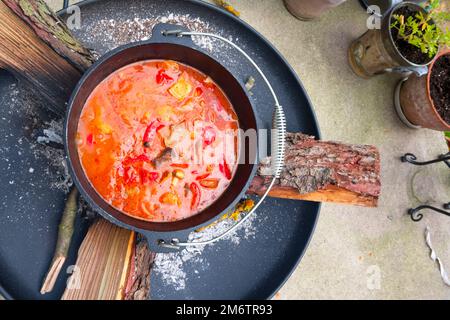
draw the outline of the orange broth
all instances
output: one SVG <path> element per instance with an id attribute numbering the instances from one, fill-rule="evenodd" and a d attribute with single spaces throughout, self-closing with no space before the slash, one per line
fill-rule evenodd
<path id="1" fill-rule="evenodd" d="M 153 222 L 177 221 L 194 215 L 209 206 L 223 194 L 230 182 L 237 166 L 238 134 L 239 124 L 231 104 L 223 92 L 211 79 L 196 69 L 173 61 L 159 60 L 148 60 L 127 66 L 113 73 L 96 87 L 88 99 L 83 109 L 78 126 L 77 141 L 78 153 L 86 175 L 97 192 L 112 206 L 128 215 Z"/>

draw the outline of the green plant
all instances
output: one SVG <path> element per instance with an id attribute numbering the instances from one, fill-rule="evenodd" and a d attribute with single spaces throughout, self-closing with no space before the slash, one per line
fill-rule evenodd
<path id="1" fill-rule="evenodd" d="M 436 23 L 444 21 L 450 21 L 450 12 L 436 12 L 440 4 L 440 0 L 431 0 L 426 3 L 425 9 L 428 13 L 418 12 L 414 15 L 409 16 L 405 19 L 405 15 L 394 14 L 393 17 L 394 20 L 390 27 L 398 30 L 398 34 L 397 37 L 420 49 L 422 53 L 427 54 L 432 59 L 437 53 L 440 46 L 450 46 L 450 32 L 447 28 L 444 32 Z"/>

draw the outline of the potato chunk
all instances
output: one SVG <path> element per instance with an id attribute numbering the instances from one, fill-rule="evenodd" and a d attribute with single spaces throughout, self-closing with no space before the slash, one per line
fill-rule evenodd
<path id="1" fill-rule="evenodd" d="M 183 100 L 184 99 L 190 94 L 192 90 L 192 86 L 185 78 L 181 77 L 180 77 L 176 83 L 169 88 L 169 92 L 171 95 L 179 100 Z"/>

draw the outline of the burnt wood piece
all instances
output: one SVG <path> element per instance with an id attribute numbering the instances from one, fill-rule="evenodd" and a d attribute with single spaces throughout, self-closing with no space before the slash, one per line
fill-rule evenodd
<path id="1" fill-rule="evenodd" d="M 335 202 L 372 207 L 376 207 L 381 188 L 380 175 L 380 153 L 374 146 L 364 145 L 355 145 L 336 142 L 316 141 L 314 137 L 299 133 L 288 133 L 287 138 L 285 162 L 285 167 L 280 178 L 270 192 L 269 196 L 284 198 L 325 202 Z M 260 165 L 258 176 L 254 179 L 248 192 L 250 194 L 261 194 L 266 190 L 271 178 L 269 169 L 270 160 Z"/>

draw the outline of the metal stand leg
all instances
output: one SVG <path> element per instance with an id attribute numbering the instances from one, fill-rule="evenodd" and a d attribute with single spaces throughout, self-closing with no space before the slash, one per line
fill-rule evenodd
<path id="1" fill-rule="evenodd" d="M 401 157 L 401 161 L 403 162 L 407 162 L 412 164 L 421 166 L 440 162 L 444 162 L 450 169 L 450 151 L 449 153 L 438 156 L 438 158 L 433 160 L 421 162 L 417 160 L 416 162 L 417 158 L 414 154 L 410 153 L 407 153 Z"/>
<path id="2" fill-rule="evenodd" d="M 423 213 L 418 212 L 424 209 L 429 209 L 437 212 L 447 216 L 450 216 L 450 212 L 428 205 L 422 205 L 415 208 L 412 208 L 408 210 L 408 214 L 410 215 L 412 220 L 416 222 L 420 221 L 423 217 Z M 450 209 L 450 203 L 447 203 L 443 205 L 444 210 L 445 209 Z"/>
<path id="3" fill-rule="evenodd" d="M 438 156 L 438 158 L 433 160 L 420 162 L 421 161 L 417 161 L 417 157 L 411 153 L 407 153 L 401 157 L 401 162 L 407 162 L 414 165 L 422 166 L 440 162 L 444 162 L 450 169 L 450 151 L 449 153 Z M 450 212 L 428 205 L 421 205 L 417 207 L 409 209 L 408 213 L 411 217 L 412 220 L 416 222 L 421 220 L 423 218 L 423 214 L 419 212 L 424 209 L 429 209 L 447 216 L 450 216 Z M 443 209 L 450 210 L 450 202 L 443 205 Z"/>

